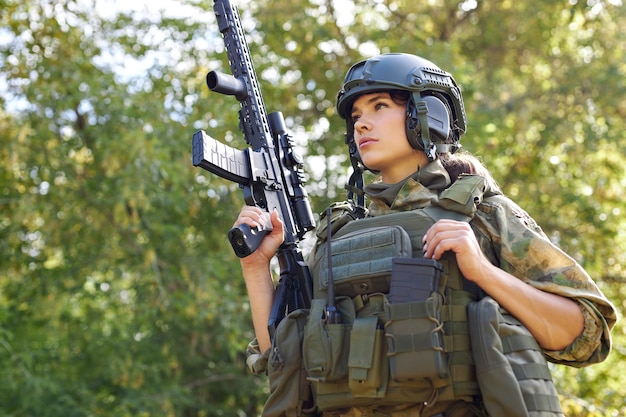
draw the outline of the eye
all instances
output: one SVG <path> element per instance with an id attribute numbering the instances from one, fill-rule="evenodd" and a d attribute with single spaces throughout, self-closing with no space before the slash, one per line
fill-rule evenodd
<path id="1" fill-rule="evenodd" d="M 377 111 L 378 110 L 388 107 L 387 103 L 382 101 L 381 102 L 377 102 L 374 107 Z"/>
<path id="2" fill-rule="evenodd" d="M 357 114 L 353 114 L 352 116 L 351 114 L 351 120 L 352 124 L 356 123 L 359 119 L 360 117 L 361 116 Z"/>

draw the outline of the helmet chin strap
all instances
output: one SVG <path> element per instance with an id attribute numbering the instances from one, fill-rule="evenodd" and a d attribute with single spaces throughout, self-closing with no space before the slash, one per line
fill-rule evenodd
<path id="1" fill-rule="evenodd" d="M 421 145 L 425 154 L 431 162 L 437 159 L 437 148 L 430 138 L 430 130 L 428 127 L 428 116 L 427 118 L 428 110 L 427 103 L 423 100 L 419 99 L 414 102 L 414 116 L 408 116 L 411 117 L 415 117 L 416 120 L 412 121 L 408 126 L 411 131 L 406 133 L 414 137 L 414 141 L 410 141 L 412 145 L 417 144 L 417 136 L 421 136 Z M 419 125 L 419 133 L 416 131 Z M 414 100 L 416 98 L 414 93 Z M 408 105 L 411 106 L 410 102 Z"/>
<path id="2" fill-rule="evenodd" d="M 355 158 L 351 154 L 350 158 L 352 166 L 353 171 L 345 188 L 347 192 L 347 197 L 349 201 L 355 202 L 358 207 L 365 208 L 365 195 L 363 189 L 364 188 L 363 171 L 361 163 Z"/>
<path id="3" fill-rule="evenodd" d="M 345 135 L 345 142 L 348 146 L 349 152 L 349 157 L 352 167 L 352 173 L 345 187 L 348 200 L 356 203 L 357 207 L 365 209 L 365 195 L 363 190 L 364 186 L 363 173 L 364 166 L 360 158 L 354 137 L 353 130 L 348 121 L 347 126 L 347 131 Z"/>

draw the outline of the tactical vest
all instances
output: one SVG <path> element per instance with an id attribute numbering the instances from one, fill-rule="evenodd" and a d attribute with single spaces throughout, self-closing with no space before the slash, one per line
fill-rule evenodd
<path id="1" fill-rule="evenodd" d="M 479 289 L 461 276 L 453 253 L 446 253 L 438 262 L 423 259 L 422 238 L 430 226 L 440 219 L 471 220 L 484 190 L 483 178 L 476 176 L 467 176 L 444 191 L 433 205 L 423 209 L 394 213 L 344 222 L 341 206 L 333 214 L 331 251 L 333 280 L 341 322 L 335 325 L 323 322 L 329 271 L 328 250 L 324 227 L 318 234 L 318 245 L 313 253 L 310 265 L 315 284 L 313 301 L 303 341 L 303 358 L 318 408 L 322 410 L 375 404 L 382 406 L 463 399 L 469 401 L 480 394 L 473 363 L 466 306 L 479 298 Z M 405 280 L 395 294 L 393 277 L 402 276 L 420 276 L 422 296 L 401 298 L 411 292 L 410 282 Z"/>
<path id="2" fill-rule="evenodd" d="M 422 237 L 430 226 L 440 219 L 471 220 L 483 197 L 484 183 L 482 177 L 463 175 L 426 208 L 359 219 L 350 203 L 331 205 L 331 250 L 328 254 L 326 222 L 322 221 L 317 233 L 319 241 L 308 259 L 315 285 L 311 309 L 293 311 L 279 325 L 269 355 L 268 367 L 270 394 L 263 410 L 263 417 L 316 416 L 323 412 L 354 407 L 378 408 L 382 413 L 395 406 L 455 400 L 474 402 L 479 396 L 490 416 L 533 417 L 562 417 L 558 396 L 542 351 L 527 329 L 461 275 L 453 253 L 447 253 L 437 261 L 422 259 Z M 338 323 L 326 320 L 328 282 L 331 263 Z"/>

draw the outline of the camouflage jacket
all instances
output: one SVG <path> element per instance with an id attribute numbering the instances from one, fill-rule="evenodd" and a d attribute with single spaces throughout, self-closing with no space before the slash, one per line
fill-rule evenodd
<path id="1" fill-rule="evenodd" d="M 611 347 L 610 331 L 617 320 L 616 309 L 603 294 L 584 269 L 572 258 L 552 243 L 533 219 L 515 203 L 497 190 L 486 190 L 485 196 L 470 224 L 484 253 L 492 263 L 528 284 L 544 291 L 554 293 L 575 300 L 583 313 L 585 322 L 584 332 L 562 351 L 545 351 L 547 358 L 552 362 L 580 367 L 603 361 L 607 356 Z M 404 181 L 390 185 L 379 182 L 368 185 L 364 190 L 371 202 L 368 208 L 370 216 L 378 216 L 394 212 L 418 209 L 428 206 L 438 198 L 439 193 L 450 185 L 450 179 L 444 167 L 436 160 Z M 254 373 L 264 372 L 267 364 L 267 352 L 263 355 L 259 352 L 257 343 L 253 340 L 248 347 L 248 365 Z"/>
<path id="2" fill-rule="evenodd" d="M 486 190 L 484 198 L 470 224 L 484 253 L 492 263 L 530 285 L 544 291 L 554 293 L 575 300 L 579 305 L 585 319 L 584 331 L 572 344 L 562 351 L 544 351 L 551 362 L 579 367 L 603 361 L 608 355 L 611 345 L 610 331 L 616 322 L 616 309 L 600 290 L 587 273 L 576 261 L 552 243 L 533 219 L 515 203 L 497 190 Z M 365 192 L 372 201 L 369 207 L 370 214 L 375 216 L 397 211 L 418 209 L 431 204 L 441 191 L 449 186 L 449 176 L 437 159 L 422 170 L 401 183 L 391 185 L 380 183 L 371 184 L 365 187 Z"/>

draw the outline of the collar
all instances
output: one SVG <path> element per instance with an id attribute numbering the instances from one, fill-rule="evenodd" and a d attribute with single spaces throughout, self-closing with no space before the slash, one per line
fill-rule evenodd
<path id="1" fill-rule="evenodd" d="M 448 187 L 451 183 L 450 177 L 438 158 L 424 167 L 398 183 L 392 184 L 383 183 L 381 181 L 370 184 L 364 187 L 364 191 L 371 201 L 369 208 L 370 215 L 374 216 L 396 211 L 406 211 L 425 207 L 430 205 L 433 200 L 437 198 L 440 191 Z"/>

